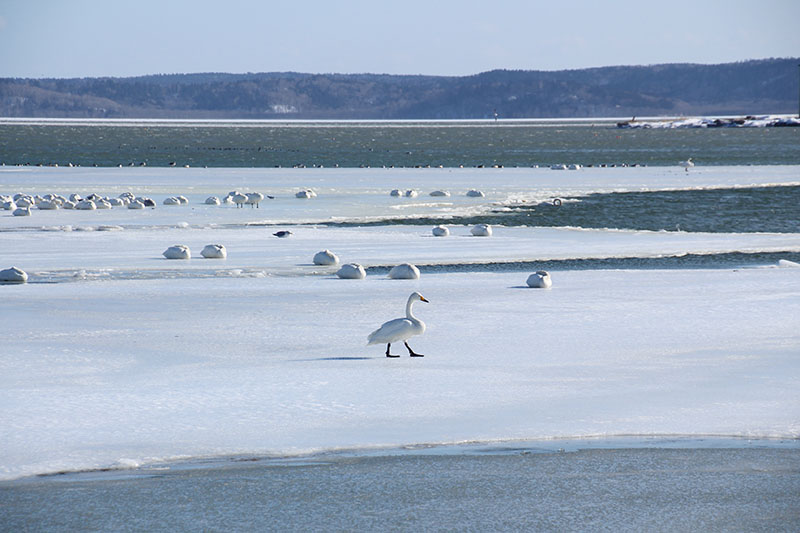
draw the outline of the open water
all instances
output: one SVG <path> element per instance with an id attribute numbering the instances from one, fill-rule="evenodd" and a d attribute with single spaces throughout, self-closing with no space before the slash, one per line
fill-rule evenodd
<path id="1" fill-rule="evenodd" d="M 674 443 L 636 448 L 555 449 L 552 443 L 541 449 L 533 446 L 465 448 L 466 453 L 425 450 L 415 453 L 394 451 L 379 455 L 342 456 L 332 455 L 289 460 L 234 458 L 219 462 L 134 470 L 55 475 L 0 484 L 0 528 L 4 531 L 763 531 L 795 531 L 800 520 L 800 456 L 796 446 L 762 447 L 756 444 L 706 443 L 698 448 L 674 447 Z"/>
<path id="2" fill-rule="evenodd" d="M 575 121 L 384 122 L 289 122 L 174 122 L 32 121 L 8 120 L 0 122 L 0 164 L 116 165 L 240 167 L 332 167 L 501 166 L 510 167 L 549 166 L 555 164 L 668 166 L 691 157 L 700 165 L 753 165 L 800 164 L 800 128 L 618 129 L 613 120 Z"/>

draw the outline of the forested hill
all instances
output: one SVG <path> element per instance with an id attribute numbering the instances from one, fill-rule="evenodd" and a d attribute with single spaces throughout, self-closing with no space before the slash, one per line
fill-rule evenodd
<path id="1" fill-rule="evenodd" d="M 179 74 L 121 78 L 42 79 L 0 79 L 0 115 L 4 117 L 290 119 L 466 119 L 494 117 L 495 111 L 500 118 L 717 115 L 797 113 L 800 58 L 756 60 L 716 65 L 674 64 L 643 66 L 622 66 L 560 71 L 523 71 L 497 70 L 464 77 L 352 74 L 259 73 L 255 74 Z"/>

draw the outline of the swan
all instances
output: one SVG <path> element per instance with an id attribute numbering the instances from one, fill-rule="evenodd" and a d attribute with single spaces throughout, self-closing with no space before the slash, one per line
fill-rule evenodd
<path id="1" fill-rule="evenodd" d="M 225 259 L 227 256 L 227 254 L 225 246 L 220 244 L 210 244 L 205 246 L 201 252 L 201 255 L 205 258 L 214 258 Z"/>
<path id="2" fill-rule="evenodd" d="M 407 263 L 403 263 L 395 266 L 391 269 L 388 275 L 389 279 L 419 279 L 420 275 L 419 269 L 415 265 Z"/>
<path id="3" fill-rule="evenodd" d="M 264 195 L 257 192 L 247 193 L 246 194 L 247 199 L 245 203 L 253 207 L 254 204 L 257 209 L 259 207 L 259 203 L 265 199 Z"/>
<path id="4" fill-rule="evenodd" d="M 394 189 L 390 192 L 390 196 L 395 197 L 400 197 L 402 194 L 400 190 L 398 189 Z"/>
<path id="5" fill-rule="evenodd" d="M 476 224 L 470 231 L 473 236 L 492 236 L 492 229 L 490 225 L 480 223 L 482 224 Z"/>
<path id="6" fill-rule="evenodd" d="M 5 283 L 23 283 L 27 282 L 28 278 L 28 274 L 24 271 L 16 267 L 12 267 L 4 270 L 0 270 L 0 282 Z"/>
<path id="7" fill-rule="evenodd" d="M 315 254 L 313 258 L 313 263 L 316 265 L 336 265 L 339 263 L 339 259 L 334 253 L 329 250 L 325 249 Z"/>
<path id="8" fill-rule="evenodd" d="M 170 247 L 161 254 L 168 259 L 191 259 L 191 254 L 190 249 L 184 245 L 175 245 Z"/>
<path id="9" fill-rule="evenodd" d="M 234 203 L 235 203 L 237 207 L 241 208 L 246 203 L 248 199 L 246 195 L 241 193 L 236 193 L 238 194 L 234 194 L 231 198 L 233 202 Z"/>
<path id="10" fill-rule="evenodd" d="M 413 198 L 418 196 L 418 192 L 415 190 L 411 189 L 404 191 L 404 196 L 406 197 Z"/>
<path id="11" fill-rule="evenodd" d="M 688 172 L 689 168 L 694 166 L 695 165 L 690 156 L 686 161 L 682 161 L 678 164 L 683 167 L 686 172 Z"/>
<path id="12" fill-rule="evenodd" d="M 406 342 L 410 337 L 423 334 L 426 328 L 425 324 L 414 316 L 412 312 L 413 305 L 416 301 L 420 301 L 428 303 L 429 301 L 418 292 L 413 292 L 409 297 L 406 304 L 406 317 L 394 319 L 384 323 L 381 327 L 371 333 L 368 337 L 368 345 L 387 343 L 386 356 L 395 358 L 401 356 L 390 354 L 390 347 L 392 342 L 403 341 L 411 357 L 424 357 L 424 355 L 415 353 Z"/>
<path id="13" fill-rule="evenodd" d="M 314 198 L 318 195 L 311 189 L 305 189 L 296 193 L 295 196 L 297 198 L 306 199 L 313 198 Z"/>
<path id="14" fill-rule="evenodd" d="M 485 197 L 485 195 L 482 191 L 474 189 L 470 189 L 466 194 L 467 197 Z"/>
<path id="15" fill-rule="evenodd" d="M 552 285 L 552 281 L 548 272 L 546 271 L 537 271 L 529 276 L 527 279 L 527 285 L 532 288 L 550 288 Z"/>
<path id="16" fill-rule="evenodd" d="M 339 278 L 344 279 L 364 279 L 366 276 L 366 272 L 363 266 L 356 263 L 344 264 L 336 273 Z"/>
<path id="17" fill-rule="evenodd" d="M 447 191 L 443 190 L 435 190 L 430 193 L 430 196 L 435 197 L 449 197 L 450 195 L 451 194 Z"/>
<path id="18" fill-rule="evenodd" d="M 17 207 L 12 213 L 13 216 L 29 216 L 31 215 L 31 211 L 30 207 Z"/>
<path id="19" fill-rule="evenodd" d="M 435 236 L 448 236 L 450 232 L 448 228 L 442 225 L 441 225 L 434 227 L 432 230 L 432 234 Z"/>

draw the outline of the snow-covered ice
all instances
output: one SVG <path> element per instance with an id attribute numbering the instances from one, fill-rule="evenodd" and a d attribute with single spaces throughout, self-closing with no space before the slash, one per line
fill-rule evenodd
<path id="1" fill-rule="evenodd" d="M 26 270 L 30 283 L 0 287 L 0 479 L 57 471 L 135 465 L 177 458 L 235 454 L 295 454 L 318 450 L 519 439 L 630 435 L 723 435 L 800 439 L 800 333 L 800 269 L 774 267 L 704 270 L 592 270 L 551 272 L 555 282 L 549 291 L 528 288 L 525 273 L 428 273 L 415 280 L 393 280 L 373 274 L 358 282 L 339 279 L 333 266 L 313 266 L 316 251 L 333 249 L 342 262 L 389 266 L 409 261 L 419 265 L 598 257 L 638 257 L 731 251 L 800 251 L 798 234 L 662 232 L 495 226 L 492 239 L 474 239 L 466 226 L 450 226 L 450 238 L 434 238 L 429 225 L 340 227 L 299 224 L 333 217 L 371 219 L 392 210 L 401 213 L 438 213 L 442 199 L 392 198 L 386 182 L 426 191 L 444 188 L 452 191 L 447 212 L 482 212 L 490 203 L 561 196 L 578 191 L 686 187 L 683 169 L 589 169 L 568 173 L 516 169 L 414 172 L 367 169 L 316 171 L 205 169 L 0 169 L 0 194 L 96 192 L 116 196 L 127 190 L 157 199 L 157 208 L 37 211 L 24 219 L 0 214 L 1 262 Z M 413 344 L 425 358 L 386 359 L 383 346 L 366 346 L 368 333 L 400 314 L 408 296 L 416 290 L 431 302 L 414 310 L 428 328 Z M 797 167 L 721 168 L 692 171 L 692 186 L 705 187 L 796 182 Z M 276 193 L 256 210 L 204 204 L 205 198 L 235 189 Z M 225 242 L 227 259 L 168 261 L 160 253 L 178 241 L 198 252 L 210 242 Z M 299 186 L 313 186 L 318 198 L 300 203 L 293 196 Z M 187 207 L 162 207 L 161 200 L 181 194 L 190 199 Z M 268 220 L 294 232 L 291 239 L 276 239 Z M 487 198 L 467 198 L 463 192 L 480 186 Z"/>

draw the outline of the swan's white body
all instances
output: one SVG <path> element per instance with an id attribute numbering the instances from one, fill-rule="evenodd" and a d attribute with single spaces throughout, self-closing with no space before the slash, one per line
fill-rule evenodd
<path id="1" fill-rule="evenodd" d="M 218 258 L 223 259 L 227 257 L 227 254 L 225 246 L 220 244 L 210 244 L 205 246 L 201 252 L 201 255 L 205 258 Z"/>
<path id="2" fill-rule="evenodd" d="M 430 193 L 430 196 L 435 197 L 449 197 L 450 195 L 451 194 L 447 191 L 443 190 L 437 190 Z"/>
<path id="3" fill-rule="evenodd" d="M 233 203 L 237 205 L 236 206 L 240 208 L 244 205 L 247 200 L 247 196 L 243 194 L 239 193 L 236 194 L 232 196 L 232 198 Z"/>
<path id="4" fill-rule="evenodd" d="M 694 162 L 692 162 L 692 158 L 689 158 L 685 161 L 683 161 L 679 162 L 680 166 L 684 167 L 685 171 L 688 172 L 689 168 L 693 167 L 694 166 Z"/>
<path id="5" fill-rule="evenodd" d="M 444 226 L 440 225 L 435 227 L 432 230 L 432 234 L 435 236 L 448 236 L 450 233 L 448 228 Z"/>
<path id="6" fill-rule="evenodd" d="M 254 204 L 258 208 L 260 203 L 265 198 L 263 194 L 256 192 L 251 193 L 246 193 L 247 199 L 245 203 L 251 205 L 251 208 Z"/>
<path id="7" fill-rule="evenodd" d="M 485 194 L 481 191 L 474 189 L 470 190 L 466 193 L 467 198 L 468 197 L 485 197 Z"/>
<path id="8" fill-rule="evenodd" d="M 550 288 L 552 285 L 552 281 L 550 276 L 548 272 L 544 271 L 537 271 L 529 276 L 527 280 L 527 285 L 532 288 Z"/>
<path id="9" fill-rule="evenodd" d="M 391 269 L 388 275 L 389 279 L 419 279 L 420 273 L 419 269 L 415 265 L 408 263 L 402 263 L 404 264 L 397 265 Z"/>
<path id="10" fill-rule="evenodd" d="M 492 229 L 490 225 L 486 224 L 476 224 L 470 231 L 473 236 L 492 236 Z"/>
<path id="11" fill-rule="evenodd" d="M 0 270 L 0 282 L 7 283 L 23 283 L 27 282 L 28 278 L 27 273 L 20 269 L 15 267 L 12 267 L 4 270 Z"/>
<path id="12" fill-rule="evenodd" d="M 339 263 L 339 258 L 331 251 L 326 249 L 319 252 L 314 255 L 313 260 L 314 265 L 321 265 L 325 266 L 336 265 Z"/>
<path id="13" fill-rule="evenodd" d="M 190 249 L 184 245 L 175 245 L 170 247 L 161 254 L 168 259 L 191 259 L 191 254 Z"/>
<path id="14" fill-rule="evenodd" d="M 368 345 L 377 344 L 387 344 L 386 356 L 392 357 L 389 353 L 390 344 L 394 342 L 405 341 L 413 336 L 424 334 L 426 328 L 425 324 L 414 316 L 412 307 L 415 302 L 419 301 L 428 302 L 419 292 L 414 292 L 409 297 L 406 304 L 406 317 L 394 319 L 384 323 L 381 327 L 371 333 L 368 337 Z M 413 353 L 410 348 L 406 345 L 411 355 L 420 355 Z"/>
<path id="15" fill-rule="evenodd" d="M 366 272 L 363 266 L 356 263 L 344 264 L 336 273 L 339 278 L 344 279 L 364 279 L 366 276 Z"/>

